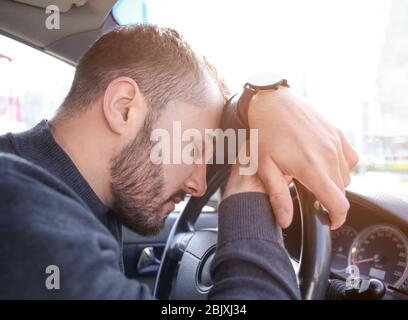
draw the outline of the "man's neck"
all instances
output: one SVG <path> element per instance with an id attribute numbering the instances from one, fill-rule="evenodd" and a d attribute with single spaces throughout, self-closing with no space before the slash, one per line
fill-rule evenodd
<path id="1" fill-rule="evenodd" d="M 99 198 L 108 207 L 112 207 L 112 197 L 110 187 L 110 165 L 111 153 L 106 152 L 106 146 L 109 145 L 110 140 L 108 136 L 102 138 L 102 134 L 94 134 L 97 132 L 104 132 L 97 125 L 95 119 L 90 119 L 86 115 L 76 116 L 74 121 L 59 121 L 51 120 L 49 124 L 53 137 L 58 144 L 67 154 L 71 159 L 81 174 L 88 183 Z"/>

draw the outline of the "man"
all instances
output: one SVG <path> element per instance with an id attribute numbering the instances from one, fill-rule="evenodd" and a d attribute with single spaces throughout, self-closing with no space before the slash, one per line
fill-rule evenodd
<path id="1" fill-rule="evenodd" d="M 152 130 L 163 129 L 171 133 L 173 121 L 180 121 L 183 130 L 194 128 L 205 137 L 205 129 L 219 127 L 224 110 L 225 90 L 212 68 L 194 53 L 175 31 L 148 25 L 139 25 L 118 29 L 101 37 L 83 56 L 78 65 L 71 89 L 56 115 L 50 122 L 44 121 L 23 134 L 10 134 L 0 137 L 0 232 L 3 241 L 0 245 L 0 298 L 88 298 L 147 299 L 152 297 L 147 287 L 124 276 L 122 262 L 121 223 L 142 235 L 154 234 L 160 230 L 166 217 L 185 194 L 200 196 L 206 192 L 206 164 L 153 164 L 149 157 L 154 144 L 151 140 Z M 281 227 L 291 224 L 292 204 L 287 183 L 294 176 L 311 190 L 329 211 L 333 229 L 343 224 L 349 205 L 344 196 L 344 189 L 349 183 L 349 171 L 357 163 L 357 156 L 341 133 L 323 120 L 287 87 L 258 93 L 251 99 L 247 115 L 250 127 L 259 129 L 259 169 L 257 175 L 239 175 L 239 164 L 235 165 L 225 189 L 219 212 L 219 240 L 212 270 L 214 286 L 208 298 L 270 298 L 295 299 L 300 297 L 296 279 L 274 218 Z M 60 272 L 59 290 L 49 290 L 45 284 L 47 266 L 57 266 Z"/>

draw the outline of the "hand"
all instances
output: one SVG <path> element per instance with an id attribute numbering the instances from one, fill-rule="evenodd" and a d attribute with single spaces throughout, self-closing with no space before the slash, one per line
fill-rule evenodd
<path id="1" fill-rule="evenodd" d="M 240 193 L 249 192 L 259 192 L 266 193 L 266 191 L 261 180 L 256 174 L 250 175 L 242 175 L 240 172 L 240 168 L 244 166 L 239 162 L 240 160 L 239 153 L 236 159 L 236 164 L 232 165 L 231 172 L 229 178 L 222 195 L 222 200 L 223 200 L 232 195 Z M 246 150 L 244 145 L 240 147 L 239 152 L 240 153 L 246 152 L 248 154 L 247 150 L 250 150 L 249 145 L 249 141 L 247 141 Z"/>
<path id="2" fill-rule="evenodd" d="M 278 223 L 284 228 L 289 226 L 293 217 L 293 205 L 288 186 L 291 178 L 295 178 L 310 190 L 328 211 L 333 230 L 339 227 L 344 223 L 349 207 L 349 203 L 345 196 L 345 188 L 350 182 L 350 171 L 358 162 L 358 156 L 341 131 L 330 124 L 317 114 L 302 97 L 295 94 L 290 88 L 281 87 L 277 90 L 261 91 L 252 98 L 248 112 L 249 127 L 259 129 L 259 151 L 258 174 L 268 193 Z"/>

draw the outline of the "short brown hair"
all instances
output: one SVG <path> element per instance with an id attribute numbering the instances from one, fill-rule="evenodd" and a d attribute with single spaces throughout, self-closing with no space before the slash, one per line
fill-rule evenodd
<path id="1" fill-rule="evenodd" d="M 162 28 L 148 24 L 138 24 L 136 25 L 119 27 L 101 37 L 87 50 L 78 63 L 71 88 L 57 114 L 57 118 L 62 118 L 83 111 L 102 95 L 111 81 L 120 76 L 126 76 L 132 78 L 138 84 L 139 88 L 153 111 L 165 107 L 170 100 L 178 100 L 200 105 L 205 94 L 206 85 L 205 78 L 205 72 L 217 82 L 224 95 L 224 83 L 219 80 L 214 68 L 204 59 L 197 56 L 188 44 L 181 37 L 177 31 L 169 28 Z"/>

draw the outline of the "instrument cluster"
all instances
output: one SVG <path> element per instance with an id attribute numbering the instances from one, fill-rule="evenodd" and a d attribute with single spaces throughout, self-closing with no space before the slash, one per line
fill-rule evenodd
<path id="1" fill-rule="evenodd" d="M 358 276 L 362 278 L 375 278 L 383 281 L 389 291 L 395 290 L 408 293 L 408 240 L 407 235 L 394 225 L 382 224 L 371 225 L 358 230 L 347 224 L 339 229 L 332 232 L 332 249 L 331 272 L 343 278 L 351 276 Z"/>

